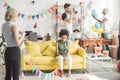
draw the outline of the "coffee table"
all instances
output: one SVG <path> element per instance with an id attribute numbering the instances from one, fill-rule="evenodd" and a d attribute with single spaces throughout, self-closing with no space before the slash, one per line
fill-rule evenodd
<path id="1" fill-rule="evenodd" d="M 112 64 L 112 58 L 108 56 L 109 57 L 103 57 L 102 54 L 99 58 L 98 55 L 91 53 L 87 53 L 86 56 L 87 60 L 89 60 L 89 68 L 88 72 L 91 73 L 92 63 L 90 62 L 97 61 L 102 61 L 103 62 L 105 60 L 110 61 Z M 102 65 L 99 66 L 104 67 Z M 93 57 L 94 56 L 96 57 Z"/>

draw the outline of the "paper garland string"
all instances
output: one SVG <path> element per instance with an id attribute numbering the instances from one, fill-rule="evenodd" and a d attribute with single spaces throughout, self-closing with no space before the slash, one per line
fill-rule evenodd
<path id="1" fill-rule="evenodd" d="M 93 2 L 91 1 L 89 1 L 88 5 L 87 5 L 85 10 L 86 10 L 84 15 L 80 17 L 80 22 L 81 22 L 87 18 L 87 16 L 93 5 Z M 79 5 L 81 6 L 84 5 L 84 4 L 85 3 L 80 1 Z"/>
<path id="2" fill-rule="evenodd" d="M 57 7 L 57 5 L 55 4 L 52 6 L 44 12 L 34 15 L 27 15 L 19 12 L 17 13 L 17 17 L 21 17 L 22 19 L 26 17 L 28 20 L 32 19 L 33 21 L 35 18 L 38 19 L 41 17 L 42 18 L 50 13 L 52 13 Z M 11 8 L 8 4 L 8 3 L 5 2 L 3 6 L 4 7 L 8 10 Z M 32 17 L 32 18 L 31 19 L 31 17 Z"/>
<path id="3" fill-rule="evenodd" d="M 32 67 L 32 73 L 36 72 L 35 73 L 35 75 L 39 77 L 40 80 L 44 80 L 44 79 L 48 80 L 52 80 L 52 76 L 53 78 L 55 73 L 55 75 L 60 75 L 60 73 L 58 69 L 55 69 L 53 72 L 49 73 L 45 73 L 39 70 L 35 64 L 34 63 L 31 57 L 30 59 L 30 63 L 29 61 L 30 67 Z M 28 53 L 27 49 L 24 49 L 24 56 L 27 56 L 28 54 Z M 24 73 L 22 71 L 22 79 L 26 78 L 25 77 Z"/>

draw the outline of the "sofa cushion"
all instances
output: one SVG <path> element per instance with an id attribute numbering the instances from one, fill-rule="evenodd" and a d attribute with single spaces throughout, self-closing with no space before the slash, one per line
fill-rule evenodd
<path id="1" fill-rule="evenodd" d="M 40 46 L 38 45 L 32 45 L 30 46 L 26 46 L 26 50 L 27 50 L 29 55 L 32 56 L 36 57 L 37 56 L 42 56 L 41 52 L 40 51 Z"/>
<path id="2" fill-rule="evenodd" d="M 42 54 L 46 49 L 48 45 L 52 45 L 56 43 L 55 42 L 54 40 L 49 40 L 51 41 L 39 42 L 39 43 L 41 51 Z"/>
<path id="3" fill-rule="evenodd" d="M 31 57 L 32 61 L 33 59 L 34 64 L 39 65 L 45 65 L 49 64 L 53 65 L 58 64 L 58 62 L 56 58 L 57 57 L 47 56 L 42 56 L 38 57 Z M 79 64 L 83 61 L 82 57 L 76 54 L 77 55 L 72 55 L 72 63 L 75 64 Z M 27 60 L 29 59 L 25 59 L 28 61 L 25 61 L 27 65 L 28 64 L 31 63 Z M 65 59 L 65 64 L 67 64 L 67 61 Z"/>
<path id="4" fill-rule="evenodd" d="M 70 42 L 69 45 L 69 51 L 71 55 L 76 54 L 77 54 L 78 46 L 78 40 L 77 40 L 73 42 Z"/>
<path id="5" fill-rule="evenodd" d="M 39 44 L 38 42 L 35 42 L 27 40 L 26 39 L 25 44 L 27 46 L 36 45 L 40 45 Z"/>
<path id="6" fill-rule="evenodd" d="M 55 55 L 56 53 L 56 47 L 51 45 L 48 45 L 46 50 L 42 53 L 44 57 L 45 56 L 53 56 L 53 57 L 57 55 Z"/>

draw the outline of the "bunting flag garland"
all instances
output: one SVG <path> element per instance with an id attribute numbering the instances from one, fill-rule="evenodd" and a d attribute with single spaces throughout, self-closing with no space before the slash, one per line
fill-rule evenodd
<path id="1" fill-rule="evenodd" d="M 80 22 L 81 22 L 87 18 L 87 16 L 93 5 L 93 2 L 91 1 L 89 1 L 88 5 L 87 5 L 85 10 L 86 10 L 84 15 L 80 17 Z M 80 1 L 79 5 L 81 6 L 84 5 L 84 4 L 85 3 Z"/>
<path id="2" fill-rule="evenodd" d="M 36 72 L 35 73 L 35 76 L 38 76 L 40 80 L 52 80 L 52 77 L 54 77 L 54 75 L 60 75 L 60 73 L 58 69 L 55 69 L 53 72 L 49 73 L 45 73 L 39 70 L 35 64 L 34 63 L 31 57 L 30 58 L 30 62 L 29 63 L 31 68 L 32 66 L 32 73 Z M 27 56 L 28 54 L 27 48 L 26 50 L 24 47 L 24 56 Z M 24 73 L 23 74 L 23 71 L 21 75 L 23 80 L 25 77 Z"/>
<path id="3" fill-rule="evenodd" d="M 44 12 L 40 13 L 36 15 L 27 15 L 23 13 L 18 12 L 17 15 L 17 17 L 21 17 L 23 20 L 26 16 L 28 20 L 32 19 L 33 21 L 35 18 L 38 19 L 41 17 L 42 18 L 47 15 L 53 12 L 57 7 L 57 5 L 55 4 L 52 6 Z M 8 4 L 8 3 L 5 2 L 3 6 L 4 7 L 8 10 L 11 8 Z"/>

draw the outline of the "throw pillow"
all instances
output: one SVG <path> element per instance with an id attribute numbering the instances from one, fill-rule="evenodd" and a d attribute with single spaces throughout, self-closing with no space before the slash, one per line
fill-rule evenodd
<path id="1" fill-rule="evenodd" d="M 78 40 L 77 40 L 73 42 L 70 42 L 69 45 L 69 52 L 72 56 L 72 54 L 76 54 L 77 53 L 78 45 Z"/>
<path id="2" fill-rule="evenodd" d="M 43 53 L 44 56 L 53 56 L 53 58 L 56 54 L 56 47 L 51 45 L 48 45 L 48 46 L 44 52 Z"/>
<path id="3" fill-rule="evenodd" d="M 42 56 L 42 54 L 41 54 L 39 45 L 34 45 L 30 46 L 26 46 L 26 50 L 27 50 L 29 55 L 32 56 L 36 57 L 37 56 Z"/>

